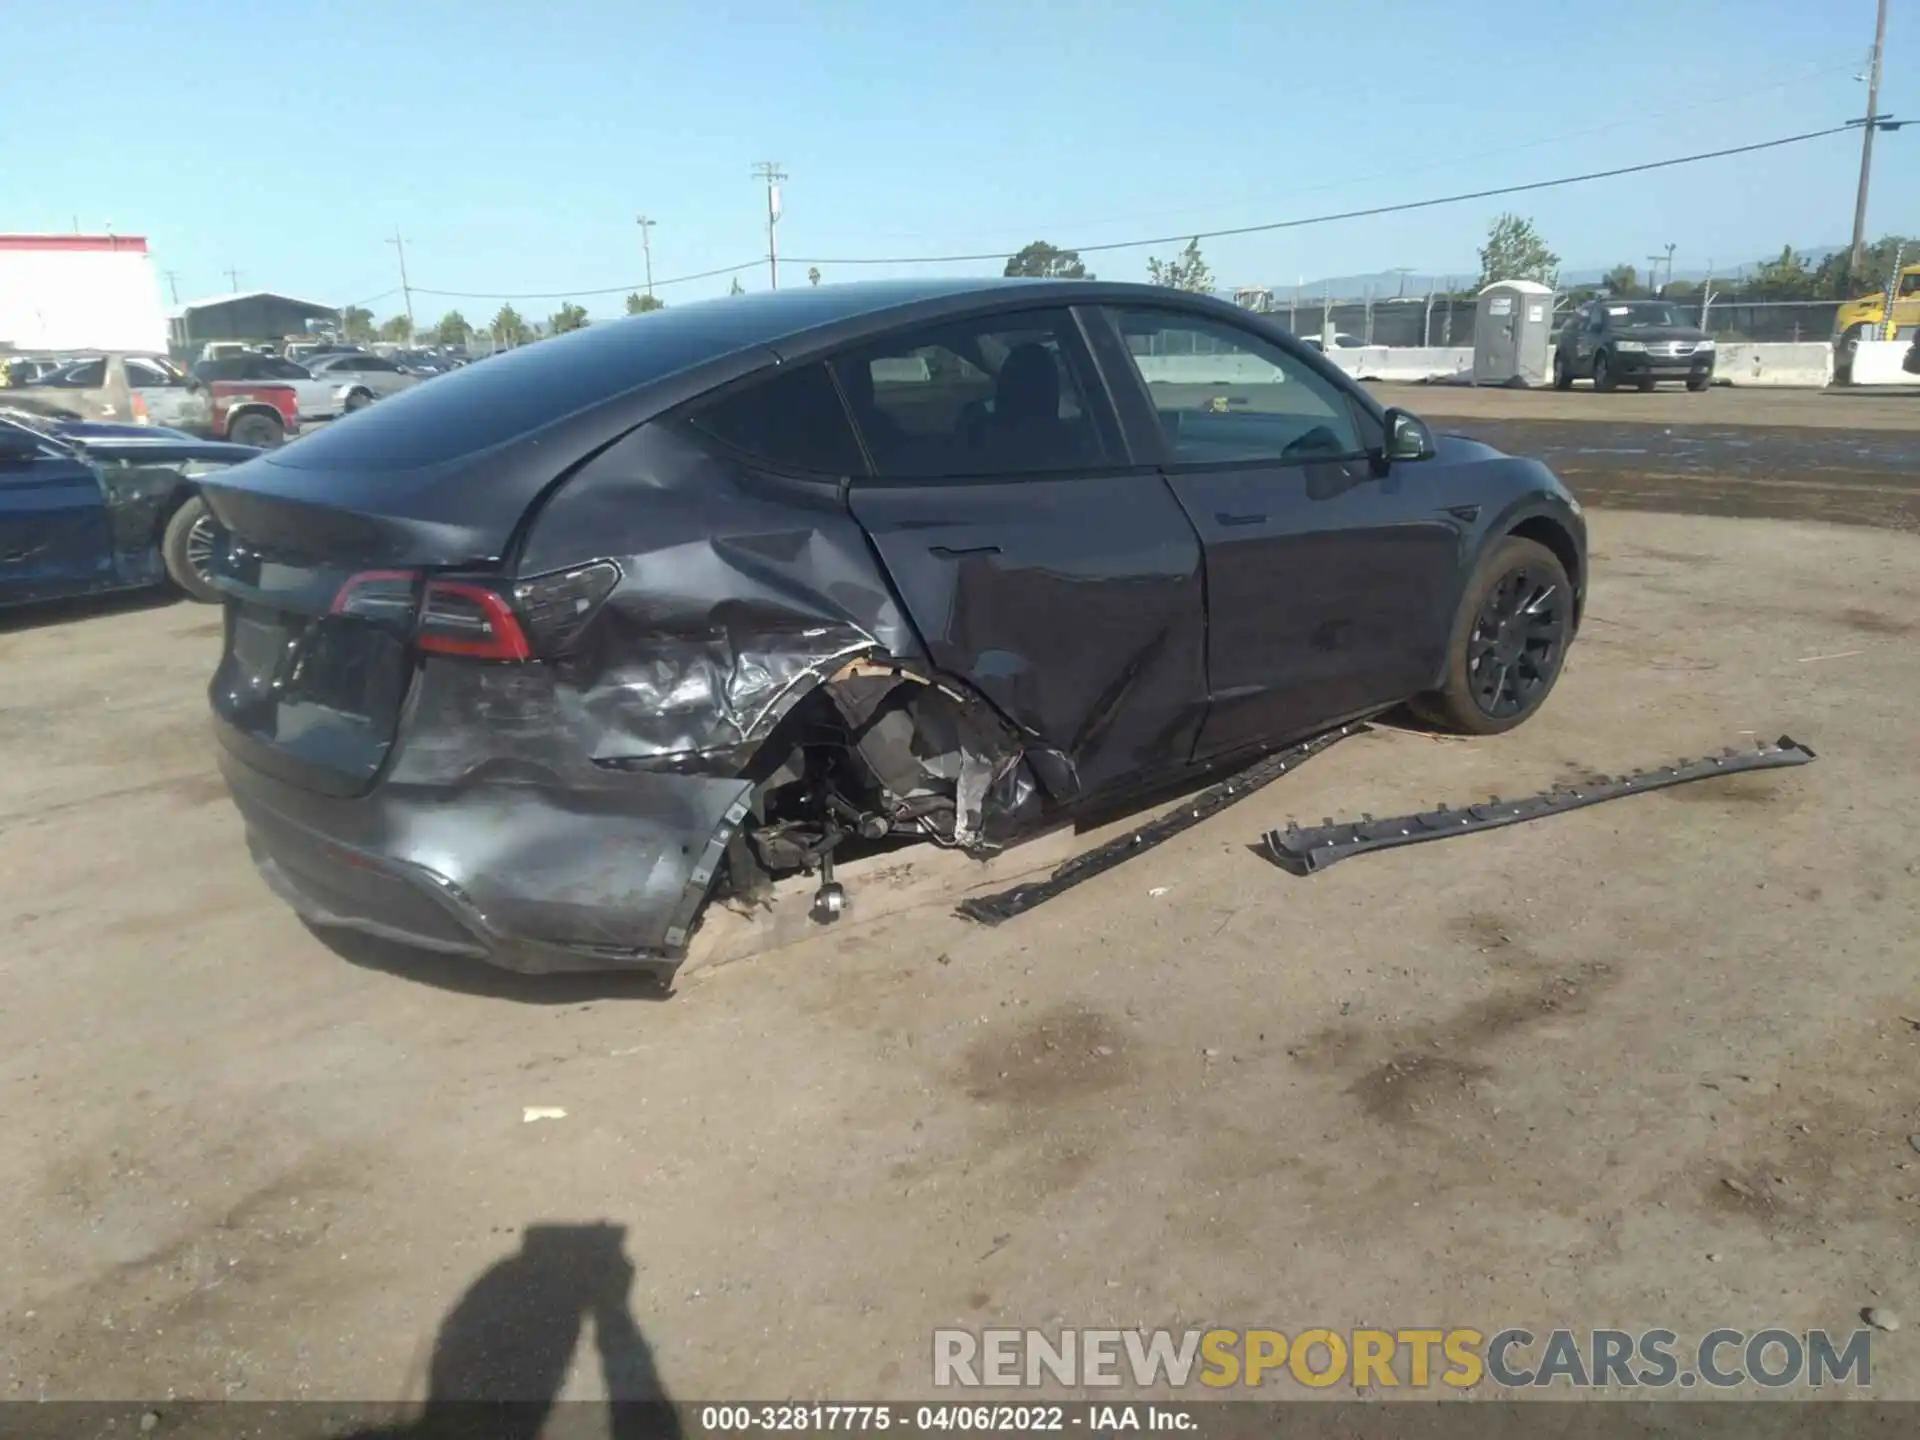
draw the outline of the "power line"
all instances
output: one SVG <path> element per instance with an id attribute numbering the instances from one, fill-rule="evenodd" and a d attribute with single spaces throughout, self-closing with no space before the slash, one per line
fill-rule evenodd
<path id="1" fill-rule="evenodd" d="M 1296 219 L 1115 242 L 1059 247 L 1086 254 L 1186 243 L 1189 239 L 1217 239 L 1425 209 L 1449 204 L 1543 190 L 1767 150 L 1850 131 L 1852 125 L 1842 125 L 1770 140 L 1678 157 L 1545 180 Z M 793 257 L 789 263 L 825 265 L 921 265 L 1002 261 L 1010 251 L 931 256 L 859 257 Z"/>
<path id="2" fill-rule="evenodd" d="M 611 287 L 575 289 L 547 292 L 456 292 L 413 286 L 414 293 L 441 297 L 466 299 L 535 300 L 566 299 L 628 293 L 640 289 L 641 285 L 628 284 Z M 733 274 L 756 268 L 765 262 L 763 258 L 756 258 L 746 262 L 676 277 L 654 280 L 653 285 L 658 288 Z"/>

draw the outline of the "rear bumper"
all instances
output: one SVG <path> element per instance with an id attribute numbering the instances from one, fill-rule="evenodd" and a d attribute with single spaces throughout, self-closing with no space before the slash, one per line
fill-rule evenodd
<path id="1" fill-rule="evenodd" d="M 341 799 L 292 785 L 249 762 L 250 738 L 217 720 L 220 769 L 246 825 L 250 851 L 265 883 L 313 925 L 348 929 L 430 951 L 464 955 L 522 973 L 624 969 L 670 969 L 679 963 L 725 848 L 744 813 L 750 781 L 646 772 L 612 774 L 606 784 L 573 790 L 533 783 L 525 776 L 447 784 L 412 784 L 390 777 L 365 796 Z"/>

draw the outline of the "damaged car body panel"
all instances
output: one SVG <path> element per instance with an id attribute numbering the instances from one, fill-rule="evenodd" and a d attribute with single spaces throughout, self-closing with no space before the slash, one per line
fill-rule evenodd
<path id="1" fill-rule="evenodd" d="M 159 430 L 72 423 L 38 417 L 0 418 L 0 605 L 159 585 L 168 577 L 161 546 L 167 519 L 193 496 L 202 477 L 255 457 L 255 449 Z"/>
<path id="2" fill-rule="evenodd" d="M 1208 743 L 1209 721 L 1235 700 L 1215 632 L 1231 606 L 1291 607 L 1292 626 L 1244 625 L 1232 659 L 1262 696 L 1311 692 L 1299 669 L 1313 644 L 1351 670 L 1372 663 L 1374 689 L 1339 705 L 1374 710 L 1420 688 L 1406 657 L 1437 669 L 1435 609 L 1476 553 L 1473 527 L 1443 513 L 1444 487 L 1356 451 L 1340 492 L 1378 528 L 1425 545 L 1416 577 L 1368 585 L 1409 548 L 1347 546 L 1333 587 L 1309 564 L 1289 592 L 1285 555 L 1229 556 L 1227 500 L 1194 489 L 1216 481 L 1279 512 L 1302 467 L 1175 451 L 1185 392 L 1162 396 L 1107 312 L 1123 302 L 1248 323 L 1233 307 L 1119 284 L 955 281 L 813 288 L 688 306 L 563 336 L 412 389 L 205 487 L 224 534 L 213 572 L 228 598 L 224 654 L 210 691 L 226 774 L 263 876 L 304 917 L 532 971 L 676 962 L 715 890 L 751 901 L 778 875 L 831 871 L 837 848 L 912 838 L 981 853 L 1236 752 L 1264 750 L 1345 719 L 1301 702 Z M 1474 461 L 1490 519 L 1538 480 Z M 1352 518 L 1326 507 L 1284 533 L 1346 535 Z M 1381 412 L 1351 385 L 1327 393 L 1383 434 Z M 1337 372 L 1281 341 L 1329 387 Z"/>

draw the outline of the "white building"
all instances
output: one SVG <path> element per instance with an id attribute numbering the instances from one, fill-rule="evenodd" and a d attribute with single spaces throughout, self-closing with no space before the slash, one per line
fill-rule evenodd
<path id="1" fill-rule="evenodd" d="M 169 330 L 156 276 L 144 237 L 105 235 L 0 235 L 0 350 L 37 351 L 112 349 L 166 352 Z"/>

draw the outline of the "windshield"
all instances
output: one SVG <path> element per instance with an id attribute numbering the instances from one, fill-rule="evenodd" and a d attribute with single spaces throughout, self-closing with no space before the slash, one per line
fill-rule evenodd
<path id="1" fill-rule="evenodd" d="M 1628 329 L 1674 327 L 1686 327 L 1691 323 L 1675 306 L 1662 302 L 1638 302 L 1624 305 L 1608 305 L 1607 313 L 1614 328 Z"/>

